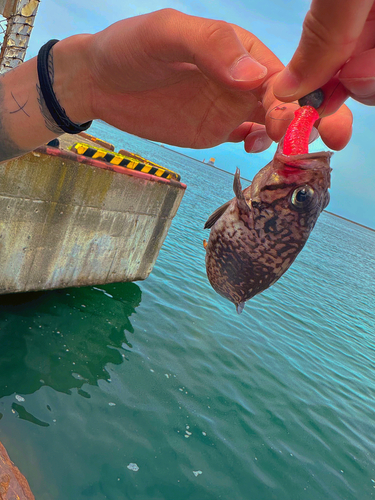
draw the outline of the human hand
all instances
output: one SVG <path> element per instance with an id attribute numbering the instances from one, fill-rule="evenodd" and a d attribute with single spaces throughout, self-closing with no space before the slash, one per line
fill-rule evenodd
<path id="1" fill-rule="evenodd" d="M 283 65 L 272 53 L 251 34 L 227 23 L 188 16 L 169 8 L 160 11 L 120 21 L 92 37 L 90 44 L 91 96 L 92 114 L 118 128 L 145 138 L 184 147 L 200 148 L 211 147 L 229 140 L 246 140 L 247 150 L 262 150 L 268 148 L 271 142 L 264 129 L 265 111 L 261 103 L 265 90 L 262 85 L 271 75 L 282 69 Z"/>
<path id="2" fill-rule="evenodd" d="M 374 0 L 313 0 L 309 11 L 305 19 L 300 43 L 292 59 L 285 70 L 281 72 L 275 82 L 274 89 L 275 95 L 284 101 L 292 101 L 318 88 L 323 86 L 331 110 L 337 108 L 349 96 L 362 103 L 371 105 L 375 105 L 375 5 Z"/>
<path id="3" fill-rule="evenodd" d="M 169 8 L 158 12 L 123 20 L 90 37 L 87 66 L 91 79 L 86 94 L 90 96 L 90 113 L 85 116 L 85 121 L 91 117 L 99 118 L 116 127 L 142 137 L 183 147 L 202 148 L 211 147 L 226 141 L 245 142 L 245 149 L 250 152 L 262 151 L 268 148 L 272 141 L 281 139 L 280 123 L 267 119 L 267 132 L 265 126 L 267 112 L 279 103 L 274 97 L 272 87 L 275 75 L 284 68 L 276 56 L 253 35 L 242 28 L 223 22 L 188 16 Z M 346 137 L 350 137 L 351 113 L 342 109 L 339 113 L 321 121 L 320 130 L 323 139 L 331 149 L 341 149 L 342 137 L 337 137 L 337 121 L 346 131 Z"/>
<path id="4" fill-rule="evenodd" d="M 246 152 L 263 152 L 273 141 L 279 141 L 285 132 L 288 122 L 274 118 L 273 109 L 282 103 L 274 97 L 273 82 L 283 66 L 276 56 L 253 35 L 245 30 L 227 23 L 189 16 L 170 9 L 120 21 L 95 35 L 76 35 L 56 43 L 50 51 L 48 68 L 56 97 L 72 122 L 81 124 L 97 118 L 126 131 L 148 139 L 185 147 L 208 148 L 226 141 L 244 142 Z M 36 57 L 3 75 L 1 109 L 2 125 L 0 133 L 0 161 L 19 156 L 49 141 L 62 133 L 47 111 L 40 93 Z M 342 105 L 337 112 L 320 120 L 318 126 L 321 137 L 329 148 L 338 149 L 344 147 L 350 138 L 352 119 L 349 109 Z M 328 108 L 325 113 L 334 112 Z"/>

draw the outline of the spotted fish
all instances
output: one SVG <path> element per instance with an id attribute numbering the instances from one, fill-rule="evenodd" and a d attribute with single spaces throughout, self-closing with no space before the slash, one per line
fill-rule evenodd
<path id="1" fill-rule="evenodd" d="M 233 186 L 235 197 L 216 210 L 206 222 L 205 228 L 211 228 L 209 239 L 205 245 L 206 251 L 206 267 L 208 278 L 215 291 L 235 304 L 237 312 L 241 313 L 247 300 L 271 286 L 283 275 L 293 262 L 305 244 L 321 212 L 329 204 L 330 171 L 330 152 L 309 153 L 290 156 L 283 155 L 279 147 L 272 162 L 258 172 L 250 186 L 242 191 L 239 168 L 235 173 Z"/>

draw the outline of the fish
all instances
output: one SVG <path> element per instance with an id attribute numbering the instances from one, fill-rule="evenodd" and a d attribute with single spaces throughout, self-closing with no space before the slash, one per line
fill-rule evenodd
<path id="1" fill-rule="evenodd" d="M 272 161 L 258 172 L 249 186 L 242 190 L 239 168 L 234 175 L 233 189 L 235 197 L 217 209 L 208 219 L 203 228 L 211 230 L 208 241 L 204 243 L 206 254 L 205 258 L 207 277 L 214 290 L 235 304 L 238 313 L 242 313 L 246 301 L 270 287 L 288 270 L 304 246 L 320 214 L 328 205 L 330 198 L 329 192 L 331 172 L 330 161 L 333 152 L 326 151 L 291 155 L 282 154 L 282 140 Z"/>

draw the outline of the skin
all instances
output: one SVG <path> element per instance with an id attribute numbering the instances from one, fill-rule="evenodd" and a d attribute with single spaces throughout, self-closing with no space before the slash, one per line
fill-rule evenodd
<path id="1" fill-rule="evenodd" d="M 77 35 L 61 41 L 52 48 L 51 62 L 54 92 L 69 118 L 77 124 L 97 118 L 128 132 L 149 139 L 183 147 L 206 148 L 228 141 L 243 142 L 247 152 L 257 152 L 266 150 L 273 140 L 279 140 L 284 131 L 278 120 L 269 119 L 269 111 L 281 103 L 274 98 L 273 83 L 283 66 L 274 54 L 253 35 L 242 28 L 224 22 L 188 16 L 169 8 L 152 13 L 123 20 L 94 35 Z M 59 131 L 50 126 L 48 113 L 38 92 L 36 61 L 35 57 L 0 78 L 0 161 L 19 155 L 49 141 L 59 135 Z M 352 118 L 349 109 L 343 105 L 337 112 L 321 120 L 319 128 L 322 138 L 329 148 L 340 149 L 346 145 L 351 135 Z"/>
<path id="2" fill-rule="evenodd" d="M 369 105 L 375 105 L 375 4 L 373 0 L 313 0 L 310 9 L 305 18 L 300 42 L 296 51 L 286 69 L 279 74 L 275 81 L 274 88 L 275 95 L 282 100 L 289 101 L 297 99 L 319 87 L 337 87 L 332 104 L 333 108 L 339 106 L 349 96 L 362 103 Z"/>

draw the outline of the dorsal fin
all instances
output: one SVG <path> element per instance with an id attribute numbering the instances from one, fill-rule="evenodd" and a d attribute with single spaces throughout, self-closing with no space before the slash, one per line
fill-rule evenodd
<path id="1" fill-rule="evenodd" d="M 204 226 L 204 229 L 208 229 L 212 227 L 220 218 L 225 212 L 230 204 L 231 200 L 221 206 L 210 215 Z"/>
<path id="2" fill-rule="evenodd" d="M 238 167 L 237 166 L 236 171 L 234 178 L 233 187 L 233 188 L 237 201 L 238 206 L 240 210 L 244 211 L 246 213 L 251 211 L 250 208 L 245 199 L 242 188 L 240 178 L 240 171 Z"/>

